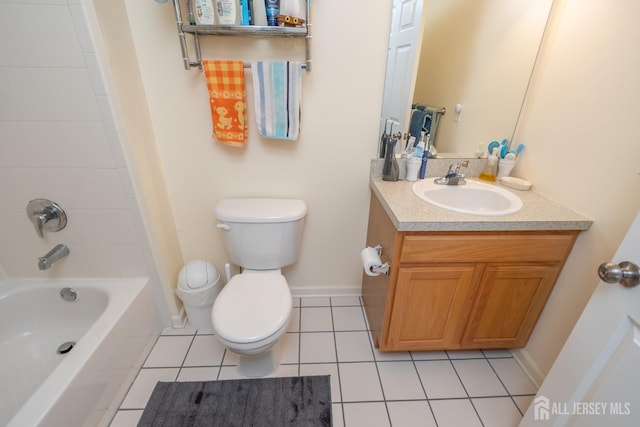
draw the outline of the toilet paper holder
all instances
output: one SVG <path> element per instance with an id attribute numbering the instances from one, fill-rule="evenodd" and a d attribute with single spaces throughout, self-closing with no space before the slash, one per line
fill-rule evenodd
<path id="1" fill-rule="evenodd" d="M 379 266 L 373 266 L 372 265 L 371 270 L 373 273 L 389 275 L 390 266 L 390 262 L 385 262 L 385 263 Z M 376 246 L 374 248 L 380 257 L 382 254 L 382 247 L 380 244 Z"/>

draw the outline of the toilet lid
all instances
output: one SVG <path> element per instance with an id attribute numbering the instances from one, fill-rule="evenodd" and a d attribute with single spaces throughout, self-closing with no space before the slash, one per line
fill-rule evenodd
<path id="1" fill-rule="evenodd" d="M 290 290 L 284 277 L 280 274 L 240 274 L 234 276 L 223 289 L 215 301 L 212 312 L 212 319 L 215 331 L 226 340 L 239 343 L 255 342 L 266 338 L 275 333 L 286 324 L 291 313 L 292 301 Z"/>

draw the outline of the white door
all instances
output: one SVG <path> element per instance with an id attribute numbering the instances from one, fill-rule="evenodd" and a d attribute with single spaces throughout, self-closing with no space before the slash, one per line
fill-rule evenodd
<path id="1" fill-rule="evenodd" d="M 546 426 L 640 426 L 640 286 L 626 287 L 618 283 L 608 283 L 600 282 L 522 421 L 521 426 L 541 427 Z M 613 260 L 616 264 L 630 262 L 640 266 L 640 213 L 628 231 Z"/>
<path id="2" fill-rule="evenodd" d="M 393 0 L 393 6 L 385 84 L 381 117 L 381 126 L 380 135 L 384 131 L 386 120 L 393 122 L 393 133 L 406 132 L 408 128 L 408 120 L 415 82 L 415 77 L 422 34 L 421 24 L 422 20 L 423 0 Z M 390 132 L 390 124 L 386 130 Z"/>

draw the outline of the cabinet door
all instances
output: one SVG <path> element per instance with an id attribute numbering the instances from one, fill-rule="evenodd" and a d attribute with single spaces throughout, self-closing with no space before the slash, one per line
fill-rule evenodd
<path id="1" fill-rule="evenodd" d="M 561 267 L 557 265 L 508 266 L 496 264 L 488 264 L 485 269 L 480 281 L 477 295 L 467 329 L 464 334 L 463 347 L 468 348 L 506 348 L 521 347 L 525 345 L 540 315 Z"/>
<path id="2" fill-rule="evenodd" d="M 457 264 L 452 266 L 401 267 L 398 272 L 387 340 L 383 350 L 423 350 L 453 348 L 459 347 L 460 341 L 472 301 L 471 286 L 474 270 L 473 264 Z"/>

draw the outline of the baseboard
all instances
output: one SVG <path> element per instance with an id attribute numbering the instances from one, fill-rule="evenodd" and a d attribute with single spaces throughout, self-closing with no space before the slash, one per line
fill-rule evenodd
<path id="1" fill-rule="evenodd" d="M 179 315 L 175 315 L 171 316 L 171 326 L 176 329 L 180 329 L 185 328 L 185 327 L 187 323 L 187 318 L 184 306 L 182 306 L 178 314 Z"/>
<path id="2" fill-rule="evenodd" d="M 293 297 L 319 297 L 342 296 L 360 296 L 361 292 L 361 284 L 346 286 L 345 285 L 329 287 L 316 287 L 296 286 L 292 286 L 290 289 Z"/>
<path id="3" fill-rule="evenodd" d="M 540 369 L 528 352 L 523 348 L 518 349 L 512 349 L 511 352 L 513 354 L 514 358 L 529 378 L 536 386 L 538 389 L 541 386 L 546 376 Z"/>

